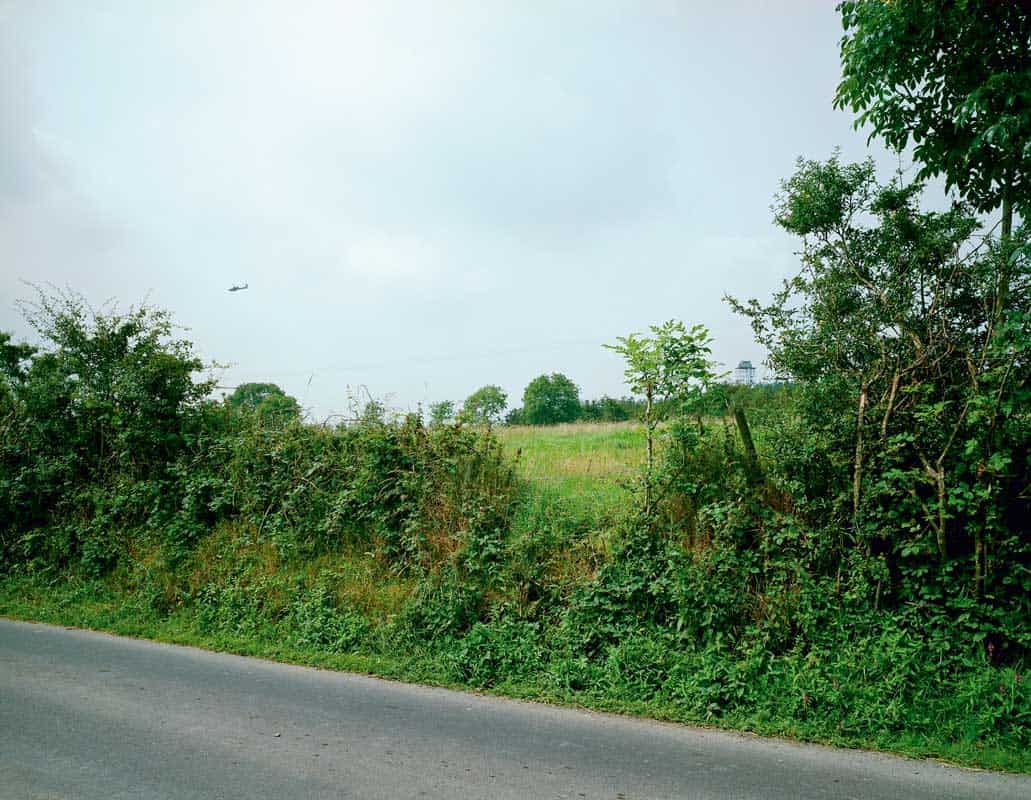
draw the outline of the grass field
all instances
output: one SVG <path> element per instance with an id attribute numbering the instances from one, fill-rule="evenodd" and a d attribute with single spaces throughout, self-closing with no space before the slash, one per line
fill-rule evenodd
<path id="1" fill-rule="evenodd" d="M 639 474 L 645 457 L 644 428 L 638 423 L 623 423 L 588 423 L 566 424 L 548 427 L 522 426 L 501 427 L 496 431 L 505 448 L 517 461 L 519 474 L 529 481 L 533 490 L 563 498 L 593 518 L 609 517 L 625 504 L 629 496 L 630 486 Z"/>

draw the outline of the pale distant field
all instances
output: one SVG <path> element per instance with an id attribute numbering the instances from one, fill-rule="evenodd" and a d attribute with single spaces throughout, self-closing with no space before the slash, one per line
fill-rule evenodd
<path id="1" fill-rule="evenodd" d="M 518 459 L 518 471 L 537 488 L 555 492 L 585 507 L 590 507 L 602 512 L 615 509 L 630 498 L 625 485 L 638 475 L 645 456 L 645 442 L 643 428 L 639 423 L 626 422 L 622 423 L 580 423 L 551 426 L 511 426 L 495 428 L 495 432 L 509 454 Z"/>

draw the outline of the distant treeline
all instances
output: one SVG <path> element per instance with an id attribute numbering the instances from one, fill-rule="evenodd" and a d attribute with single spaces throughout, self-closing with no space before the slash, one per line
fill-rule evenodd
<path id="1" fill-rule="evenodd" d="M 597 399 L 579 400 L 575 415 L 567 419 L 543 422 L 532 422 L 528 419 L 523 407 L 513 408 L 505 417 L 506 424 L 513 425 L 542 424 L 555 424 L 559 422 L 609 422 L 640 421 L 644 418 L 646 403 L 643 399 L 626 396 L 615 398 L 605 395 Z M 791 389 L 789 382 L 749 385 L 728 384 L 715 384 L 702 393 L 700 401 L 694 404 L 692 410 L 705 416 L 721 416 L 732 406 L 751 408 L 777 400 Z M 663 417 L 669 416 L 673 411 L 674 402 L 669 400 L 656 403 L 656 412 Z"/>

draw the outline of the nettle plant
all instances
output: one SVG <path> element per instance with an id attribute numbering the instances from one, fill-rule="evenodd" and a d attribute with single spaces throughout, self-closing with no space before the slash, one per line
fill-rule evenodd
<path id="1" fill-rule="evenodd" d="M 644 514 L 650 518 L 654 512 L 655 447 L 656 433 L 660 422 L 671 413 L 683 413 L 715 379 L 714 363 L 711 359 L 710 338 L 707 329 L 699 324 L 687 329 L 682 321 L 670 320 L 660 325 L 650 326 L 651 336 L 633 333 L 625 337 L 617 337 L 617 343 L 602 345 L 607 349 L 619 353 L 626 362 L 625 377 L 631 391 L 644 399 L 644 421 L 647 453 L 644 480 Z"/>

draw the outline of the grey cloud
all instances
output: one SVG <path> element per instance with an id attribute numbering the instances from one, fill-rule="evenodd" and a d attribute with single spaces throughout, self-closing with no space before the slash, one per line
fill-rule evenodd
<path id="1" fill-rule="evenodd" d="M 274 379 L 320 414 L 341 409 L 348 385 L 364 384 L 404 406 L 426 399 L 460 398 L 480 384 L 501 382 L 514 398 L 539 371 L 564 370 L 590 395 L 622 393 L 622 367 L 599 344 L 671 316 L 711 325 L 721 360 L 761 359 L 747 328 L 720 300 L 726 291 L 763 296 L 793 267 L 792 243 L 769 225 L 769 199 L 799 153 L 820 157 L 842 142 L 859 156 L 864 146 L 828 101 L 837 70 L 835 13 L 806 3 L 560 3 L 531 8 L 522 3 L 188 2 L 145 4 L 109 0 L 80 4 L 41 1 L 9 3 L 0 14 L 0 286 L 0 327 L 18 326 L 8 311 L 21 277 L 75 286 L 97 302 L 113 296 L 125 306 L 146 297 L 173 310 L 207 357 L 233 363 L 224 380 Z M 241 280 L 252 288 L 231 297 L 224 288 Z"/>

